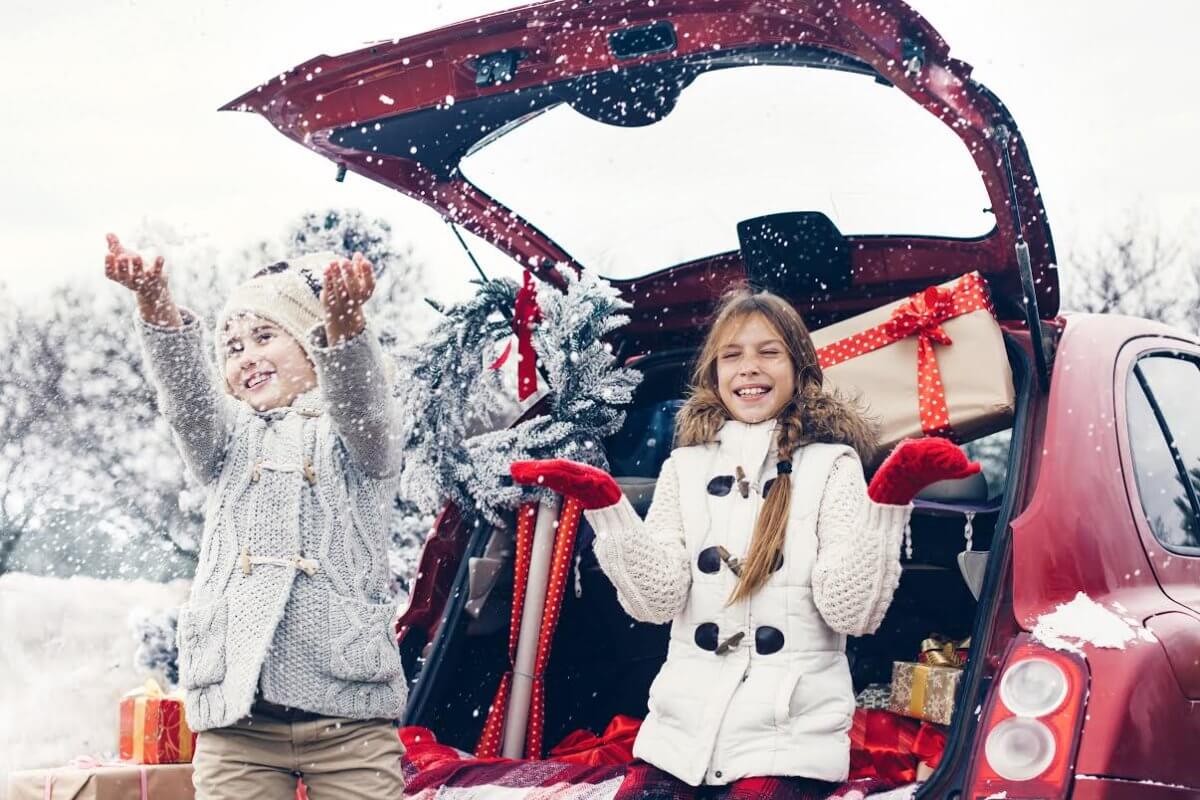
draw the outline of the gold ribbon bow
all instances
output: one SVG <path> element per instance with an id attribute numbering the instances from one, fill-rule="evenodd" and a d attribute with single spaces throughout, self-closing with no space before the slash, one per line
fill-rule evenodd
<path id="1" fill-rule="evenodd" d="M 946 639 L 940 636 L 935 635 L 922 641 L 920 662 L 932 666 L 937 666 L 961 668 L 965 665 L 967 659 L 965 655 L 960 655 L 959 651 L 968 651 L 970 646 L 970 637 L 957 641 Z"/>

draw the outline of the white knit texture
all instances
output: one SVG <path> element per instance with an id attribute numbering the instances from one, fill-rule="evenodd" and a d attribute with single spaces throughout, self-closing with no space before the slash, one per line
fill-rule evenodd
<path id="1" fill-rule="evenodd" d="M 900 545 L 912 506 L 881 505 L 869 500 L 861 467 L 852 457 L 839 457 L 831 471 L 821 500 L 817 530 L 819 545 L 812 577 L 814 601 L 825 622 L 835 631 L 849 635 L 862 635 L 876 631 L 898 586 L 900 574 Z M 643 524 L 626 498 L 611 507 L 584 512 L 596 533 L 595 551 L 601 567 L 616 587 L 621 606 L 635 619 L 655 623 L 669 622 L 684 609 L 692 576 L 685 547 L 677 474 L 671 459 L 664 463 L 652 505 Z"/>
<path id="2" fill-rule="evenodd" d="M 819 542 L 812 578 L 815 604 L 826 623 L 836 631 L 849 635 L 871 634 L 878 628 L 897 588 L 900 576 L 900 545 L 913 506 L 881 505 L 869 499 L 861 466 L 851 457 L 842 457 L 836 461 L 827 481 L 820 507 L 817 531 Z"/>
<path id="3" fill-rule="evenodd" d="M 683 520 L 680 511 L 678 479 L 673 463 L 669 458 L 663 465 L 650 509 L 644 523 L 624 496 L 617 504 L 602 509 L 585 511 L 585 515 L 596 534 L 594 549 L 600 566 L 616 588 L 619 602 L 630 616 L 640 621 L 661 624 L 669 622 L 684 609 L 691 584 L 691 575 L 684 540 Z"/>

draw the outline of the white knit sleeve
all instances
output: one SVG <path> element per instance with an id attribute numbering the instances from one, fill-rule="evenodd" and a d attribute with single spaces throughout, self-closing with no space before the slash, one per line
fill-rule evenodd
<path id="1" fill-rule="evenodd" d="M 684 538 L 677 472 L 669 458 L 664 464 L 656 484 L 654 498 L 644 523 L 624 496 L 617 504 L 600 509 L 586 511 L 585 515 L 596 534 L 594 549 L 600 566 L 616 588 L 619 602 L 630 616 L 641 621 L 659 624 L 668 622 L 681 613 L 687 601 L 691 578 Z"/>
<path id="2" fill-rule="evenodd" d="M 812 578 L 815 605 L 826 623 L 841 634 L 854 635 L 873 633 L 879 626 L 898 585 L 901 571 L 900 552 L 904 531 L 913 507 L 877 504 L 867 496 L 865 480 L 860 463 L 852 455 L 837 458 L 829 475 L 820 506 L 817 528 L 818 550 Z"/>

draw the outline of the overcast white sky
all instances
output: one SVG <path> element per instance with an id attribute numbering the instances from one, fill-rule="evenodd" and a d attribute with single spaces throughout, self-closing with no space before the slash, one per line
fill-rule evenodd
<path id="1" fill-rule="evenodd" d="M 468 266 L 437 216 L 415 202 L 354 175 L 337 185 L 332 164 L 283 138 L 258 116 L 215 112 L 216 107 L 264 79 L 317 54 L 345 52 L 371 40 L 408 35 L 516 4 L 510 0 L 459 0 L 320 3 L 301 0 L 254 2 L 141 2 L 125 0 L 7 0 L 0 40 L 0 107 L 4 109 L 0 156 L 0 244 L 7 256 L 0 275 L 18 295 L 35 298 L 64 280 L 98 280 L 105 230 L 128 231 L 149 219 L 237 244 L 272 235 L 301 211 L 330 206 L 353 206 L 387 219 L 427 263 L 437 264 L 433 292 L 442 297 L 470 277 Z M 1136 206 L 1169 233 L 1185 236 L 1200 218 L 1200 121 L 1194 75 L 1194 33 L 1200 20 L 1200 4 L 1194 0 L 1149 0 L 1139 3 L 1075 0 L 913 0 L 915 5 L 1012 111 L 1028 142 L 1061 257 Z"/>

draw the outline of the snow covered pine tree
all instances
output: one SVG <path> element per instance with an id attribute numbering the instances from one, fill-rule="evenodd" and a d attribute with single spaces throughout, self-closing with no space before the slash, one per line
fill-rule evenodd
<path id="1" fill-rule="evenodd" d="M 400 492 L 429 514 L 447 500 L 496 524 L 506 512 L 546 491 L 512 484 L 508 465 L 517 460 L 567 458 L 607 468 L 607 461 L 598 441 L 620 429 L 625 411 L 641 376 L 636 370 L 618 367 L 604 337 L 629 321 L 621 312 L 629 306 L 607 282 L 593 274 L 559 266 L 558 272 L 565 284 L 565 291 L 536 281 L 541 320 L 532 330 L 533 343 L 548 390 L 545 412 L 509 428 L 490 430 L 487 421 L 495 418 L 497 406 L 515 407 L 516 399 L 503 386 L 501 373 L 492 369 L 499 343 L 512 334 L 512 325 L 504 313 L 513 308 L 519 288 L 506 278 L 481 282 L 476 298 L 444 310 L 445 318 L 419 347 L 401 357 L 402 378 L 398 383 L 403 415 L 411 423 L 405 433 L 406 460 Z"/>

